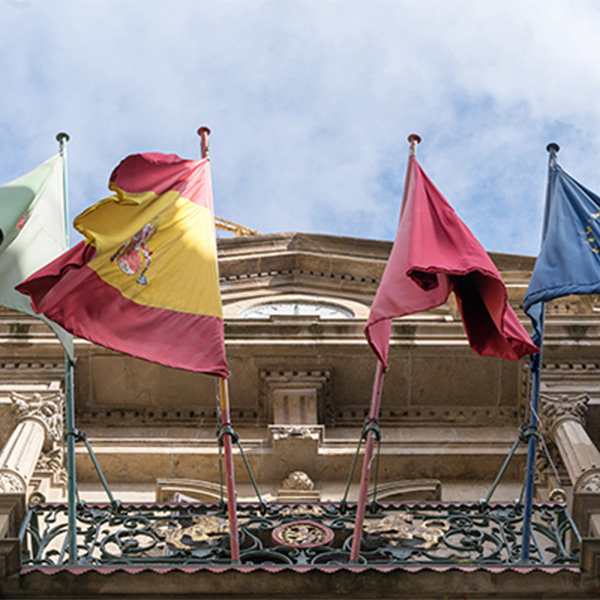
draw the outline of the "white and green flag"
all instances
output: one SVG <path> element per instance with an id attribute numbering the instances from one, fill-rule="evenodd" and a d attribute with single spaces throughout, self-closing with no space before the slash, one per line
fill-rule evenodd
<path id="1" fill-rule="evenodd" d="M 29 297 L 14 290 L 15 286 L 62 253 L 67 249 L 65 230 L 63 173 L 63 157 L 58 153 L 29 173 L 5 185 L 0 187 L 0 305 L 18 311 L 41 318 L 52 329 L 71 358 L 73 354 L 72 336 L 56 324 L 48 320 L 42 315 L 36 315 L 31 307 Z"/>

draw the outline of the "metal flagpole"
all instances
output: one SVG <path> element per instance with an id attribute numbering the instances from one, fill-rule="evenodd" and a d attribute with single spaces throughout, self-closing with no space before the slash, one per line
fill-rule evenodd
<path id="1" fill-rule="evenodd" d="M 236 492 L 232 448 L 232 437 L 236 436 L 230 422 L 230 414 L 228 380 L 224 378 L 218 378 L 221 421 L 221 426 L 219 436 L 224 449 L 227 495 L 228 514 L 230 534 L 230 545 L 232 562 L 239 562 L 240 555 L 236 503 Z M 197 132 L 201 139 L 201 157 L 205 158 L 209 156 L 208 136 L 211 130 L 207 127 L 202 125 Z"/>
<path id="2" fill-rule="evenodd" d="M 236 504 L 236 491 L 232 450 L 232 436 L 236 435 L 231 426 L 230 419 L 229 398 L 228 381 L 224 378 L 218 378 L 219 388 L 221 420 L 220 443 L 222 443 L 224 451 L 227 495 L 227 503 L 229 523 L 231 556 L 232 562 L 239 562 L 240 557 L 238 528 Z"/>
<path id="3" fill-rule="evenodd" d="M 525 496 L 522 535 L 521 560 L 529 560 L 533 501 L 535 466 L 535 458 L 538 434 L 538 426 L 539 400 L 543 345 L 545 313 L 545 302 L 542 302 L 539 320 L 539 353 L 531 356 L 532 385 L 531 389 L 529 426 L 527 431 L 528 439 L 528 454 L 525 481 Z M 556 155 L 560 148 L 557 143 L 549 143 L 546 149 L 549 153 L 549 161 L 545 214 L 549 208 L 549 202 L 551 190 L 551 169 L 556 163 Z M 545 239 L 548 215 L 544 214 L 542 240 Z"/>
<path id="4" fill-rule="evenodd" d="M 74 391 L 74 364 L 72 358 L 65 351 L 65 434 L 67 451 L 68 499 L 68 548 L 69 562 L 77 563 L 76 514 L 76 481 L 75 448 L 76 437 L 75 422 Z M 66 143 L 71 139 L 66 132 L 59 132 L 56 137 L 60 147 L 60 152 L 63 159 L 63 185 L 65 233 L 65 240 L 68 249 L 70 243 L 69 236 L 67 165 Z"/>
<path id="5" fill-rule="evenodd" d="M 374 381 L 369 419 L 363 434 L 367 436 L 358 499 L 350 558 L 351 562 L 358 562 L 359 558 L 362 539 L 362 531 L 364 522 L 371 468 L 373 457 L 375 440 L 378 433 L 372 428 L 367 428 L 371 425 L 377 425 L 379 417 L 384 375 L 383 364 L 378 360 Z M 409 155 L 402 201 L 401 214 L 405 206 L 409 176 L 412 163 L 411 158 L 416 155 L 416 149 L 422 138 L 416 134 L 412 134 L 407 138 L 410 144 Z"/>
<path id="6" fill-rule="evenodd" d="M 365 514 L 372 459 L 373 459 L 374 445 L 376 435 L 375 431 L 368 431 L 367 434 L 360 485 L 358 502 L 356 511 L 354 532 L 352 542 L 350 560 L 358 563 L 362 538 L 362 532 Z M 377 366 L 374 380 L 369 422 L 371 424 L 376 424 L 379 416 L 384 374 L 383 363 L 377 359 Z"/>

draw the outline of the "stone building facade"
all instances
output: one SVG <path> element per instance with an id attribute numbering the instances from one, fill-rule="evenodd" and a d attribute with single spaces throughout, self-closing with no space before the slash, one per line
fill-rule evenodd
<path id="1" fill-rule="evenodd" d="M 224 566 L 137 564 L 23 565 L 33 539 L 19 531 L 29 506 L 66 502 L 63 431 L 64 370 L 61 346 L 41 322 L 3 309 L 0 316 L 0 597 L 179 598 L 327 597 L 436 598 L 596 598 L 600 592 L 600 306 L 595 297 L 566 297 L 548 305 L 542 381 L 541 428 L 543 442 L 537 461 L 536 501 L 565 500 L 583 541 L 570 534 L 566 544 L 579 547 L 578 564 L 520 565 L 515 561 L 475 564 L 463 559 L 444 566 L 401 561 L 403 543 L 396 541 L 388 562 L 372 567 L 338 566 L 279 568 L 242 565 Z M 220 239 L 219 260 L 230 377 L 231 419 L 264 503 L 280 506 L 326 506 L 357 499 L 358 475 L 347 483 L 369 406 L 376 360 L 364 340 L 363 327 L 391 247 L 389 242 L 295 233 Z M 486 498 L 513 447 L 515 451 L 489 501 L 509 504 L 520 498 L 527 445 L 515 445 L 526 412 L 529 389 L 528 362 L 479 357 L 469 348 L 453 298 L 443 307 L 394 321 L 379 426 L 382 434 L 378 462 L 377 501 L 442 506 L 476 503 Z M 77 429 L 85 432 L 114 497 L 123 503 L 219 502 L 221 495 L 215 381 L 208 376 L 172 370 L 76 340 L 75 400 Z M 508 288 L 510 303 L 525 322 L 521 306 L 535 260 L 531 257 L 491 254 Z M 76 454 L 79 499 L 91 507 L 107 499 L 85 444 L 79 443 Z M 255 487 L 240 450 L 234 459 L 239 504 L 257 502 Z"/>

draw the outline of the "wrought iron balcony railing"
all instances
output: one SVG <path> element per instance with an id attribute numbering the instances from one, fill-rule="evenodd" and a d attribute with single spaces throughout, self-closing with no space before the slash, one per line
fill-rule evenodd
<path id="1" fill-rule="evenodd" d="M 367 512 L 359 564 L 365 566 L 454 565 L 493 566 L 521 566 L 522 507 L 509 503 L 480 504 L 412 503 L 382 503 Z M 225 566 L 231 563 L 226 509 L 218 504 L 189 503 L 179 504 L 124 504 L 116 509 L 109 505 L 80 505 L 77 514 L 77 566 L 173 566 L 180 567 Z M 238 508 L 241 565 L 271 567 L 308 567 L 348 565 L 353 532 L 355 508 L 329 504 L 276 504 L 262 510 L 255 504 L 240 504 Z M 539 503 L 534 506 L 529 566 L 578 566 L 581 540 L 564 503 Z M 24 568 L 73 566 L 67 551 L 67 506 L 60 504 L 33 504 L 21 528 Z"/>

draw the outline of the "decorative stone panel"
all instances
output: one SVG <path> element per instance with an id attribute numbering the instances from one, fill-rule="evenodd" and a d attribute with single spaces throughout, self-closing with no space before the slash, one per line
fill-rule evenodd
<path id="1" fill-rule="evenodd" d="M 307 425 L 316 425 L 324 422 L 324 416 L 326 409 L 327 385 L 331 377 L 331 370 L 320 368 L 301 370 L 282 369 L 266 369 L 260 372 L 262 383 L 262 408 L 266 421 L 274 425 L 286 426 Z"/>

